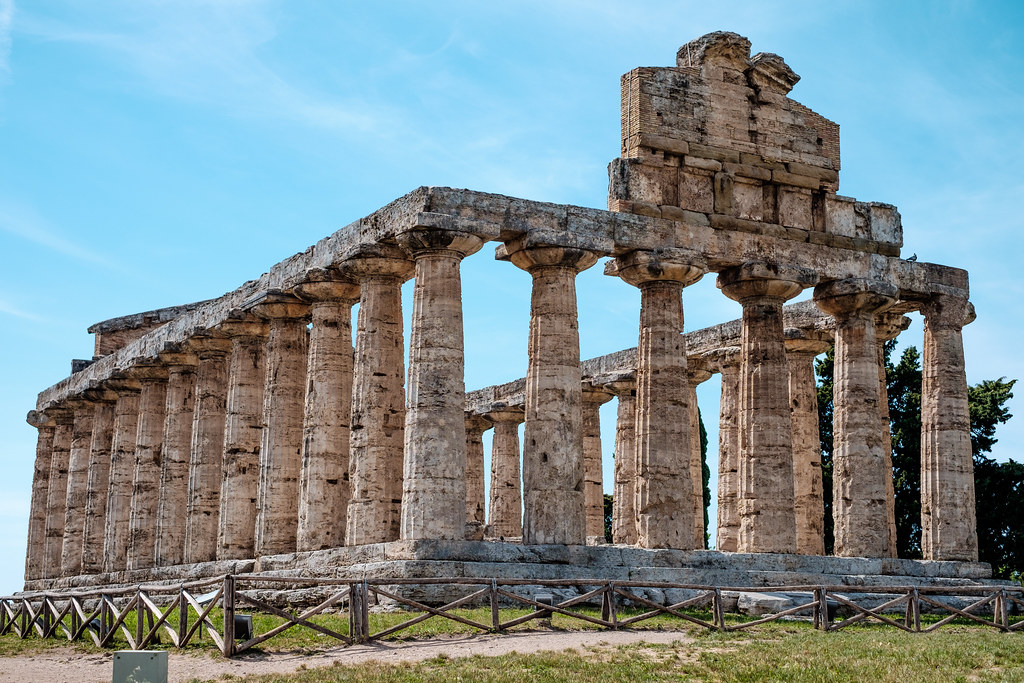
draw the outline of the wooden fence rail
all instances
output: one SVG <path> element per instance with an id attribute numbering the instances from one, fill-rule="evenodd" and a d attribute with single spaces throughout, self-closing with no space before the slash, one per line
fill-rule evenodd
<path id="1" fill-rule="evenodd" d="M 835 586 L 725 587 L 635 581 L 434 578 L 426 579 L 364 579 L 285 577 L 248 574 L 232 575 L 177 585 L 142 585 L 130 588 L 37 593 L 0 597 L 0 636 L 59 638 L 73 641 L 88 637 L 99 647 L 111 646 L 119 632 L 132 649 L 146 649 L 161 643 L 163 634 L 174 648 L 182 649 L 205 634 L 227 658 L 242 653 L 294 627 L 306 628 L 348 645 L 382 639 L 432 618 L 447 619 L 483 632 L 501 633 L 518 625 L 557 614 L 608 629 L 627 628 L 663 614 L 704 628 L 722 631 L 736 631 L 797 615 L 809 615 L 815 628 L 829 632 L 872 621 L 912 633 L 931 632 L 959 618 L 1008 633 L 1024 631 L 1024 620 L 1010 621 L 1011 610 L 1024 611 L 1024 588 L 1011 586 L 932 587 Z M 727 592 L 806 594 L 806 601 L 754 620 L 726 623 L 723 594 Z M 328 597 L 300 613 L 291 613 L 251 594 L 258 588 L 284 590 L 313 587 L 332 588 Z M 416 616 L 374 632 L 369 619 L 371 601 L 383 600 L 420 612 Z M 459 586 L 470 592 L 437 608 L 403 594 L 402 587 Z M 239 642 L 236 630 L 240 608 L 284 619 L 282 623 L 259 635 L 250 628 L 246 640 Z M 559 602 L 533 591 L 533 599 L 515 592 L 515 588 L 569 588 L 581 593 Z M 641 594 L 644 589 L 689 591 L 695 595 L 665 606 Z M 311 620 L 331 609 L 348 613 L 348 634 Z M 470 605 L 488 605 L 491 619 L 485 624 L 452 611 Z M 868 593 L 890 598 L 871 608 L 858 604 L 849 596 Z M 531 608 L 528 613 L 502 621 L 501 604 Z M 946 615 L 930 625 L 921 626 L 921 605 Z M 962 609 L 942 601 L 938 597 L 976 598 Z M 836 622 L 830 605 L 842 606 L 852 615 Z M 601 602 L 600 618 L 579 608 Z M 619 613 L 626 605 L 647 610 L 628 616 Z M 222 608 L 221 619 L 211 616 L 218 605 Z M 710 610 L 710 620 L 697 616 Z"/>

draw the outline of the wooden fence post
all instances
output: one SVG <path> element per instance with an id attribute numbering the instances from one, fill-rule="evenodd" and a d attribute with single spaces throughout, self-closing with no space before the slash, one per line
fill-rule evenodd
<path id="1" fill-rule="evenodd" d="M 819 625 L 820 629 L 824 631 L 828 631 L 830 627 L 830 620 L 827 601 L 827 592 L 824 586 L 819 586 L 815 591 L 818 597 Z"/>
<path id="2" fill-rule="evenodd" d="M 712 605 L 713 613 L 713 622 L 720 631 L 725 631 L 726 629 L 724 621 L 724 608 L 721 589 L 718 587 L 715 587 Z"/>
<path id="3" fill-rule="evenodd" d="M 234 577 L 229 574 L 224 576 L 223 591 L 223 645 L 222 654 L 226 657 L 230 657 L 234 654 L 235 644 L 235 636 L 234 632 L 235 620 L 235 593 L 234 595 L 235 584 Z"/>
<path id="4" fill-rule="evenodd" d="M 492 578 L 490 586 L 490 591 L 489 596 L 491 613 L 492 629 L 495 633 L 500 631 L 500 618 L 498 600 L 498 591 L 496 578 Z"/>

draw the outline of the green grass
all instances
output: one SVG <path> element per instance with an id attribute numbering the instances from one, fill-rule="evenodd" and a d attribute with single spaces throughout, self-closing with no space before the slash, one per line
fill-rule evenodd
<path id="1" fill-rule="evenodd" d="M 1019 633 L 1008 634 L 971 627 L 956 627 L 932 634 L 916 635 L 879 627 L 859 627 L 835 633 L 820 633 L 802 623 L 765 625 L 754 632 L 723 633 L 693 630 L 690 638 L 667 645 L 640 644 L 553 653 L 512 654 L 489 658 L 478 656 L 454 659 L 442 656 L 414 664 L 372 664 L 305 669 L 289 675 L 249 676 L 243 680 L 264 683 L 303 681 L 321 683 L 340 681 L 368 682 L 441 681 L 652 681 L 679 680 L 741 682 L 764 681 L 821 682 L 871 682 L 1024 681 L 1024 640 Z"/>
<path id="2" fill-rule="evenodd" d="M 784 621 L 755 626 L 749 631 L 721 633 L 707 630 L 664 614 L 637 624 L 635 630 L 668 630 L 680 632 L 680 641 L 672 646 L 640 645 L 589 652 L 438 659 L 407 665 L 371 665 L 303 671 L 296 675 L 248 678 L 255 681 L 374 681 L 469 680 L 500 681 L 528 680 L 607 681 L 631 680 L 798 681 L 913 681 L 1000 680 L 1024 682 L 1024 633 L 1005 634 L 962 620 L 934 634 L 907 634 L 879 624 L 858 625 L 833 634 L 816 631 L 805 621 Z M 249 651 L 255 653 L 315 653 L 340 646 L 337 640 L 303 627 L 294 627 Z M 104 652 L 88 639 L 69 644 L 63 637 L 44 640 L 33 635 L 24 640 L 10 634 L 0 637 L 0 656 L 31 655 L 60 647 L 85 653 Z M 435 616 L 387 638 L 396 641 L 463 635 L 479 632 L 467 625 Z M 370 613 L 371 629 L 375 633 L 419 615 L 414 611 Z M 555 613 L 550 628 L 565 631 L 597 630 L 603 627 Z M 315 616 L 311 621 L 347 635 L 348 614 L 334 613 Z M 216 648 L 208 636 L 193 640 L 183 652 L 214 654 Z M 489 625 L 489 608 L 452 610 L 456 615 Z M 285 621 L 277 616 L 254 615 L 256 633 L 264 633 Z M 531 621 L 511 629 L 515 631 L 543 631 L 550 627 Z M 503 608 L 502 622 L 529 613 L 528 609 Z M 709 611 L 686 610 L 688 614 L 710 621 Z M 110 649 L 124 648 L 127 642 L 120 632 Z M 751 619 L 727 614 L 727 622 L 734 625 Z M 619 609 L 620 620 L 642 610 Z M 210 619 L 219 626 L 222 612 L 214 608 Z M 922 625 L 933 623 L 941 617 L 923 614 Z M 134 633 L 135 613 L 127 617 L 126 626 Z M 165 633 L 159 648 L 174 649 Z M 578 611 L 599 617 L 598 609 L 586 607 Z M 175 609 L 167 622 L 176 626 L 179 613 Z M 191 609 L 190 622 L 198 615 Z"/>

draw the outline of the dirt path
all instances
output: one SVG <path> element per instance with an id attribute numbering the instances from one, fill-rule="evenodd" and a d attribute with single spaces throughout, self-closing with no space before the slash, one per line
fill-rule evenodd
<path id="1" fill-rule="evenodd" d="M 388 663 L 421 661 L 440 655 L 462 657 L 475 655 L 496 656 L 513 652 L 527 653 L 589 647 L 612 647 L 640 642 L 655 643 L 690 642 L 693 638 L 684 632 L 662 631 L 602 631 L 598 632 L 553 632 L 470 636 L 381 643 L 343 647 L 317 654 L 273 654 L 257 653 L 228 660 L 208 655 L 194 655 L 171 652 L 169 658 L 169 681 L 213 680 L 225 674 L 242 675 L 293 672 L 303 665 L 309 668 L 377 661 Z M 70 648 L 36 655 L 0 658 L 0 682 L 48 681 L 54 683 L 75 683 L 110 682 L 112 670 L 112 653 L 85 655 Z"/>

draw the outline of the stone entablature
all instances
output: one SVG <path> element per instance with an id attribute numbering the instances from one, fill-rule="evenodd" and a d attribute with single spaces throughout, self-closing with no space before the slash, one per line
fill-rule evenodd
<path id="1" fill-rule="evenodd" d="M 890 206 L 837 198 L 838 141 L 835 126 L 784 96 L 797 78 L 776 55 L 749 56 L 749 42 L 734 34 L 712 34 L 685 46 L 686 66 L 637 72 L 639 92 L 653 97 L 652 85 L 677 78 L 634 123 L 632 99 L 624 105 L 624 153 L 641 155 L 611 165 L 612 212 L 425 186 L 344 228 L 218 299 L 94 325 L 105 356 L 40 394 L 30 420 L 39 430 L 27 569 L 30 580 L 103 571 L 143 571 L 180 562 L 205 563 L 382 543 L 500 538 L 536 545 L 577 546 L 601 540 L 599 404 L 618 396 L 617 436 L 632 460 L 616 470 L 617 539 L 645 548 L 688 550 L 704 547 L 695 386 L 722 372 L 719 544 L 724 551 L 821 554 L 822 510 L 810 363 L 834 339 L 837 345 L 836 426 L 837 554 L 889 557 L 893 549 L 890 467 L 879 344 L 900 330 L 900 314 L 919 309 L 925 317 L 922 505 L 925 553 L 929 559 L 976 560 L 977 552 L 961 328 L 973 318 L 965 270 L 899 259 L 899 214 Z M 465 394 L 460 263 L 487 242 L 497 242 L 495 257 L 532 274 L 531 316 L 526 379 Z M 575 278 L 605 256 L 605 272 L 641 291 L 639 347 L 580 363 Z M 744 308 L 740 320 L 683 335 L 683 289 L 712 272 L 721 291 Z M 495 428 L 490 519 L 484 524 L 482 433 Z M 411 330 L 403 331 L 401 284 L 415 280 Z M 815 301 L 788 307 L 784 303 L 813 286 Z M 518 459 L 518 423 L 525 422 L 522 459 Z M 105 503 L 103 534 L 94 522 Z M 711 205 L 697 206 L 710 186 Z"/>

